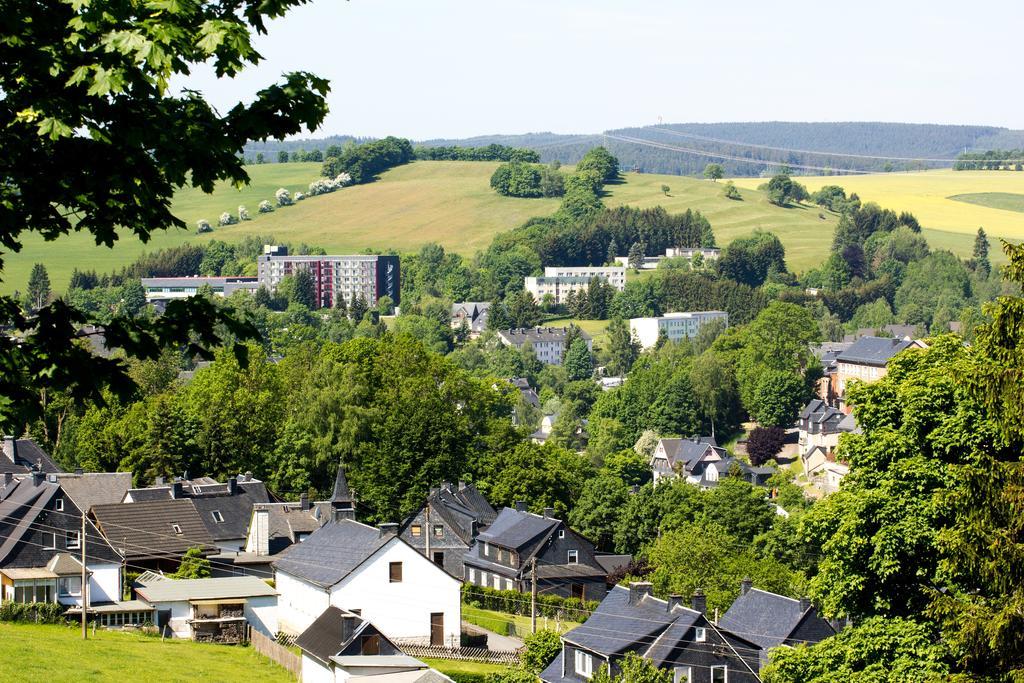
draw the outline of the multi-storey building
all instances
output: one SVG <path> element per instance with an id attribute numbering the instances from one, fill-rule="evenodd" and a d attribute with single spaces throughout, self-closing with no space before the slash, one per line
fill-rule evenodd
<path id="1" fill-rule="evenodd" d="M 849 413 L 850 409 L 845 400 L 845 392 L 850 382 L 854 380 L 872 382 L 886 376 L 888 361 L 897 354 L 909 348 L 923 348 L 924 344 L 919 341 L 904 339 L 865 336 L 858 339 L 848 348 L 837 355 L 836 389 L 843 412 Z"/>
<path id="2" fill-rule="evenodd" d="M 630 319 L 630 328 L 644 349 L 650 348 L 656 344 L 660 333 L 664 331 L 669 341 L 678 341 L 684 338 L 691 338 L 697 335 L 702 326 L 714 320 L 722 320 L 728 325 L 728 313 L 721 311 L 703 311 L 699 312 L 678 312 L 668 313 L 663 316 Z"/>
<path id="3" fill-rule="evenodd" d="M 618 291 L 623 291 L 625 286 L 625 266 L 599 266 L 595 267 L 585 266 L 567 266 L 565 267 L 546 267 L 544 277 L 526 277 L 524 283 L 525 289 L 539 302 L 549 293 L 557 305 L 565 304 L 569 293 L 583 291 L 587 289 L 592 279 L 596 278 L 604 280 Z"/>
<path id="4" fill-rule="evenodd" d="M 231 296 L 235 291 L 245 291 L 253 293 L 259 288 L 258 278 L 234 276 L 223 277 L 191 276 L 185 277 L 163 277 L 141 278 L 141 282 L 146 293 L 147 302 L 189 298 L 197 294 L 202 287 L 207 286 L 212 290 L 214 295 L 225 297 Z"/>
<path id="5" fill-rule="evenodd" d="M 499 330 L 497 334 L 500 341 L 506 345 L 520 348 L 526 343 L 530 343 L 537 359 L 546 364 L 561 365 L 566 349 L 565 343 L 569 332 L 569 327 L 538 327 L 536 328 L 515 328 L 507 330 Z M 588 349 L 592 349 L 592 338 L 581 330 L 578 335 L 587 343 Z"/>
<path id="6" fill-rule="evenodd" d="M 258 284 L 274 291 L 283 278 L 305 269 L 312 276 L 317 304 L 323 308 L 333 307 L 340 295 L 347 302 L 353 298 L 361 298 L 372 307 L 383 296 L 389 296 L 397 307 L 400 302 L 400 266 L 399 257 L 394 255 L 288 255 L 286 247 L 266 245 L 263 254 L 257 258 Z"/>

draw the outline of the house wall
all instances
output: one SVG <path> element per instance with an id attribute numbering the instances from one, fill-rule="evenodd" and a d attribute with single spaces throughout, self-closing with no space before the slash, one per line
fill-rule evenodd
<path id="1" fill-rule="evenodd" d="M 428 559 L 433 561 L 434 552 L 444 552 L 442 568 L 454 577 L 461 578 L 464 574 L 463 557 L 468 550 L 469 546 L 463 542 L 452 527 L 438 514 L 434 513 L 430 514 L 430 524 L 427 523 L 424 507 L 416 515 L 405 527 L 400 534 L 402 539 L 422 553 Z M 433 536 L 433 528 L 439 524 L 442 528 L 442 537 Z M 420 526 L 421 533 L 418 537 L 413 535 L 412 526 Z M 430 550 L 428 554 L 426 549 L 428 534 Z"/>
<path id="2" fill-rule="evenodd" d="M 151 603 L 156 611 L 167 610 L 171 610 L 170 619 L 168 625 L 174 637 L 186 639 L 190 639 L 192 635 L 192 631 L 190 626 L 187 622 L 191 617 L 191 607 L 188 601 L 175 601 L 171 602 L 155 602 Z"/>
<path id="3" fill-rule="evenodd" d="M 358 609 L 363 618 L 371 622 L 388 638 L 414 638 L 429 643 L 430 633 L 430 614 L 439 612 L 444 614 L 444 633 L 446 644 L 458 645 L 460 636 L 460 582 L 438 567 L 417 551 L 396 538 L 384 547 L 330 591 L 330 604 L 346 610 Z M 389 566 L 391 562 L 403 562 L 403 581 L 398 583 L 390 583 Z"/>
<path id="4" fill-rule="evenodd" d="M 333 670 L 325 665 L 317 659 L 303 653 L 301 659 L 302 683 L 335 683 L 335 675 Z M 338 680 L 344 680 L 339 678 Z"/>
<path id="5" fill-rule="evenodd" d="M 279 570 L 275 570 L 275 587 L 278 592 L 278 622 L 279 630 L 295 635 L 301 634 L 331 603 L 329 592 Z"/>
<path id="6" fill-rule="evenodd" d="M 729 683 L 759 683 L 759 678 L 750 670 L 759 671 L 759 654 L 751 649 L 752 645 L 729 634 L 712 628 L 703 617 L 697 624 L 706 628 L 706 642 L 699 643 L 692 640 L 692 635 L 688 635 L 681 648 L 674 653 L 672 667 L 691 667 L 691 683 L 711 683 L 711 666 L 727 666 L 727 679 Z"/>
<path id="7" fill-rule="evenodd" d="M 252 628 L 269 637 L 273 638 L 278 631 L 278 613 L 277 606 L 278 600 L 277 596 L 261 596 L 247 599 L 244 609 L 244 615 Z"/>

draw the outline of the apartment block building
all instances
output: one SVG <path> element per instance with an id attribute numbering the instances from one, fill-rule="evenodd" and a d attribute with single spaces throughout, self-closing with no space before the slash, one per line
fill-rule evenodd
<path id="1" fill-rule="evenodd" d="M 285 246 L 265 245 L 263 254 L 257 258 L 258 284 L 274 291 L 283 278 L 304 270 L 308 271 L 313 279 L 317 303 L 323 308 L 333 307 L 339 295 L 349 302 L 353 297 L 362 298 L 372 307 L 383 296 L 391 297 L 396 306 L 400 304 L 400 262 L 397 255 L 289 255 Z"/>
<path id="2" fill-rule="evenodd" d="M 675 312 L 656 317 L 634 318 L 630 320 L 630 327 L 631 331 L 639 341 L 644 349 L 652 348 L 657 342 L 660 334 L 663 330 L 670 341 L 678 341 L 684 338 L 691 338 L 697 335 L 702 326 L 714 320 L 723 320 L 728 326 L 728 313 L 721 311 L 702 311 L 698 312 Z"/>
<path id="3" fill-rule="evenodd" d="M 500 341 L 505 345 L 520 348 L 526 343 L 530 343 L 536 356 L 542 363 L 554 365 L 561 365 L 566 348 L 565 343 L 568 336 L 569 327 L 538 327 L 536 328 L 516 328 L 505 330 L 499 330 L 497 334 Z M 580 330 L 580 337 L 587 343 L 588 349 L 592 349 L 592 338 L 584 332 Z"/>
<path id="4" fill-rule="evenodd" d="M 549 293 L 557 304 L 564 304 L 570 292 L 586 290 L 591 280 L 595 278 L 603 279 L 619 291 L 624 290 L 626 278 L 624 266 L 558 266 L 545 268 L 545 276 L 525 278 L 525 289 L 539 302 Z"/>

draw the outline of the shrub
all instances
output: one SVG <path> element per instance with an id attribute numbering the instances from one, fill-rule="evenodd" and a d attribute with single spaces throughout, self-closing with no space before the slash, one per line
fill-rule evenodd
<path id="1" fill-rule="evenodd" d="M 485 609 L 523 615 L 530 615 L 530 599 L 522 593 L 512 590 L 500 590 L 468 584 L 464 584 L 462 589 L 463 601 L 468 604 Z M 586 620 L 590 614 L 599 605 L 599 601 L 587 601 L 576 598 L 563 598 L 558 596 L 541 594 L 537 596 L 537 616 L 582 622 Z"/>
<path id="2" fill-rule="evenodd" d="M 750 434 L 747 444 L 747 452 L 752 466 L 759 466 L 775 457 L 781 450 L 785 441 L 785 430 L 780 427 L 756 427 Z"/>
<path id="3" fill-rule="evenodd" d="M 259 203 L 258 209 L 259 213 L 268 213 L 274 210 L 273 206 L 268 200 L 264 200 Z"/>
<path id="4" fill-rule="evenodd" d="M 297 191 L 294 196 L 294 199 L 296 202 L 301 201 L 305 199 L 307 195 L 301 191 Z"/>
<path id="5" fill-rule="evenodd" d="M 238 222 L 235 216 L 228 212 L 223 212 L 219 218 L 218 224 L 221 226 L 225 226 L 232 225 Z"/>
<path id="6" fill-rule="evenodd" d="M 290 193 L 286 188 L 279 188 L 275 193 L 275 198 L 278 206 L 283 207 L 292 205 L 293 203 Z"/>
<path id="7" fill-rule="evenodd" d="M 65 607 L 57 603 L 19 603 L 11 601 L 2 601 L 0 605 L 0 621 L 15 622 L 53 624 L 60 623 L 63 619 Z"/>
<path id="8" fill-rule="evenodd" d="M 240 205 L 238 208 L 238 221 L 244 221 L 251 220 L 251 217 L 248 211 L 244 205 Z"/>
<path id="9" fill-rule="evenodd" d="M 204 233 L 212 232 L 213 230 L 209 222 L 205 219 L 201 219 L 197 221 L 197 233 L 201 234 Z"/>

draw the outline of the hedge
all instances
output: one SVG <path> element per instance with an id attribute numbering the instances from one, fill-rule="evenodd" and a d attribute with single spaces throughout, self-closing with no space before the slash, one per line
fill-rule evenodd
<path id="1" fill-rule="evenodd" d="M 0 605 L 0 621 L 51 624 L 62 623 L 65 607 L 57 603 L 21 603 L 10 601 L 2 601 Z"/>
<path id="2" fill-rule="evenodd" d="M 445 674 L 456 683 L 486 683 L 487 679 L 487 675 L 483 674 L 466 672 L 453 672 Z"/>
<path id="3" fill-rule="evenodd" d="M 511 590 L 500 590 L 467 584 L 462 586 L 462 598 L 464 603 L 485 609 L 528 616 L 530 615 L 530 595 Z M 537 615 L 541 616 L 579 622 L 585 621 L 599 605 L 599 601 L 587 601 L 576 598 L 566 598 L 540 593 L 537 597 Z"/>

